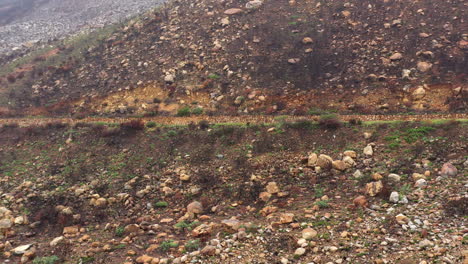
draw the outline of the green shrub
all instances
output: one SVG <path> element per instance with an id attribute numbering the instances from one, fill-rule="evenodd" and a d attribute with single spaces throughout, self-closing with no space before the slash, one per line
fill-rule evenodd
<path id="1" fill-rule="evenodd" d="M 213 74 L 209 74 L 208 77 L 210 79 L 216 80 L 221 78 L 220 77 L 220 76 L 216 74 L 212 73 Z"/>
<path id="2" fill-rule="evenodd" d="M 194 108 L 191 113 L 195 115 L 199 115 L 203 114 L 204 111 L 203 108 L 199 107 L 195 108 Z"/>
<path id="3" fill-rule="evenodd" d="M 172 248 L 176 248 L 178 245 L 178 243 L 177 243 L 172 240 L 166 240 L 168 241 L 163 241 L 160 246 L 159 248 L 163 251 L 167 251 L 171 249 Z"/>
<path id="4" fill-rule="evenodd" d="M 159 201 L 155 203 L 155 207 L 160 208 L 164 208 L 168 206 L 168 203 L 164 201 Z"/>
<path id="5" fill-rule="evenodd" d="M 200 224 L 198 221 L 191 222 L 191 223 L 186 221 L 182 221 L 174 225 L 174 228 L 182 230 L 192 230 L 192 229 Z"/>
<path id="6" fill-rule="evenodd" d="M 33 264 L 54 264 L 58 262 L 59 261 L 59 257 L 54 255 L 52 256 L 43 257 L 39 257 L 35 259 L 34 258 Z"/>
<path id="7" fill-rule="evenodd" d="M 117 227 L 116 227 L 115 231 L 115 235 L 118 237 L 122 237 L 124 233 L 124 228 L 123 226 L 119 226 Z"/>
<path id="8" fill-rule="evenodd" d="M 189 252 L 195 251 L 199 249 L 200 247 L 200 240 L 198 239 L 194 240 L 190 240 L 186 242 L 185 246 L 184 246 L 186 251 Z"/>
<path id="9" fill-rule="evenodd" d="M 146 123 L 146 127 L 151 128 L 153 128 L 157 126 L 157 123 L 153 121 L 150 121 Z"/>
<path id="10" fill-rule="evenodd" d="M 190 116 L 191 112 L 191 109 L 187 106 L 180 108 L 177 113 L 177 116 L 182 117 Z"/>
<path id="11" fill-rule="evenodd" d="M 317 201 L 315 204 L 321 208 L 328 208 L 329 206 L 328 201 Z"/>

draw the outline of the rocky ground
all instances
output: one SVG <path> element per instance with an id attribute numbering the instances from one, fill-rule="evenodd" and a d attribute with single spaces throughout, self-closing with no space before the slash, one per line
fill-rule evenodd
<path id="1" fill-rule="evenodd" d="M 357 120 L 344 124 L 332 119 L 324 119 L 319 122 L 279 120 L 274 124 L 254 125 L 210 125 L 204 122 L 195 125 L 162 127 L 154 123 L 144 124 L 136 121 L 119 125 L 100 123 L 81 123 L 71 127 L 57 122 L 39 126 L 19 127 L 12 124 L 2 126 L 0 136 L 0 187 L 2 207 L 0 211 L 1 257 L 4 263 L 305 263 L 468 263 L 467 231 L 467 173 L 466 122 L 389 122 L 360 124 Z"/>
<path id="2" fill-rule="evenodd" d="M 96 1 L 66 0 L 30 0 L 24 1 L 12 1 L 4 3 L 0 2 L 0 54 L 4 55 L 18 50 L 24 48 L 24 46 L 29 47 L 38 42 L 46 43 L 50 40 L 57 38 L 62 38 L 76 32 L 88 30 L 119 22 L 135 15 L 156 7 L 162 1 L 156 0 Z"/>
<path id="3" fill-rule="evenodd" d="M 466 111 L 467 94 L 466 75 L 467 64 L 466 1 L 458 0 L 432 1 L 411 1 L 389 0 L 376 2 L 359 0 L 341 1 L 253 1 L 235 0 L 225 1 L 170 1 L 165 7 L 145 15 L 101 36 L 100 41 L 68 42 L 58 45 L 54 52 L 30 54 L 23 59 L 25 64 L 3 62 L 3 80 L 0 84 L 0 92 L 4 94 L 1 105 L 34 114 L 37 110 L 28 107 L 42 107 L 40 114 L 59 113 L 104 114 L 176 114 L 178 109 L 194 106 L 209 114 L 293 114 L 300 115 L 325 109 L 342 112 L 378 113 L 421 111 Z"/>

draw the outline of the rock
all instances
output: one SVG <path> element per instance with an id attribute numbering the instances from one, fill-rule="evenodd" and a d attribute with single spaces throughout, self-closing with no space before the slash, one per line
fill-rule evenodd
<path id="1" fill-rule="evenodd" d="M 13 226 L 13 222 L 9 219 L 1 219 L 0 222 L 0 229 L 9 229 Z"/>
<path id="2" fill-rule="evenodd" d="M 375 181 L 377 182 L 373 182 L 366 184 L 366 193 L 371 196 L 375 196 L 382 191 L 383 187 L 383 185 L 381 181 Z"/>
<path id="3" fill-rule="evenodd" d="M 245 8 L 250 10 L 252 9 L 256 9 L 262 6 L 263 5 L 263 1 L 259 0 L 252 0 L 254 1 L 250 1 L 246 3 Z"/>
<path id="4" fill-rule="evenodd" d="M 300 58 L 290 58 L 289 60 L 288 58 L 288 63 L 291 64 L 298 64 L 296 63 L 300 62 Z"/>
<path id="5" fill-rule="evenodd" d="M 233 15 L 238 14 L 243 12 L 243 10 L 239 8 L 231 8 L 224 11 L 225 16 L 226 15 Z"/>
<path id="6" fill-rule="evenodd" d="M 313 39 L 309 37 L 305 37 L 304 39 L 303 37 L 302 43 L 305 44 L 309 44 L 313 43 Z"/>
<path id="7" fill-rule="evenodd" d="M 222 18 L 221 21 L 220 20 L 222 26 L 224 27 L 229 25 L 230 23 L 229 17 L 224 17 L 226 18 Z"/>
<path id="8" fill-rule="evenodd" d="M 426 176 L 422 174 L 418 173 L 413 173 L 412 176 L 413 181 L 415 181 L 415 182 L 419 180 L 420 179 L 426 179 Z"/>
<path id="9" fill-rule="evenodd" d="M 150 264 L 152 264 L 153 257 L 147 255 L 143 255 L 139 257 L 136 260 L 137 263 Z"/>
<path id="10" fill-rule="evenodd" d="M 308 166 L 313 167 L 315 167 L 317 163 L 318 157 L 316 153 L 311 153 L 308 157 Z"/>
<path id="11" fill-rule="evenodd" d="M 368 206 L 368 202 L 365 196 L 361 195 L 361 196 L 356 197 L 353 201 L 354 206 L 357 207 L 367 208 Z"/>
<path id="12" fill-rule="evenodd" d="M 128 224 L 130 225 L 126 225 L 124 229 L 124 233 L 127 234 L 137 234 L 140 230 L 140 226 L 136 224 Z"/>
<path id="13" fill-rule="evenodd" d="M 349 156 L 345 156 L 343 159 L 343 161 L 346 165 L 348 168 L 353 167 L 357 164 L 356 163 L 353 159 L 353 158 Z"/>
<path id="14" fill-rule="evenodd" d="M 222 224 L 232 230 L 237 231 L 239 229 L 241 224 L 239 220 L 235 219 L 226 219 L 221 221 Z"/>
<path id="15" fill-rule="evenodd" d="M 402 224 L 407 224 L 409 222 L 409 218 L 406 216 L 402 214 L 398 214 L 395 218 L 395 219 L 399 224 L 404 225 Z"/>
<path id="16" fill-rule="evenodd" d="M 210 235 L 213 229 L 212 225 L 202 224 L 192 230 L 192 236 L 197 237 L 201 236 Z"/>
<path id="17" fill-rule="evenodd" d="M 21 255 L 25 253 L 27 250 L 31 248 L 32 244 L 28 244 L 26 245 L 22 245 L 17 247 L 12 250 L 13 254 L 17 255 Z"/>
<path id="18" fill-rule="evenodd" d="M 363 176 L 362 172 L 360 170 L 356 170 L 353 174 L 353 177 L 357 179 L 364 177 Z"/>
<path id="19" fill-rule="evenodd" d="M 266 192 L 261 192 L 259 196 L 259 197 L 262 201 L 266 202 L 270 199 L 272 195 L 270 193 Z"/>
<path id="20" fill-rule="evenodd" d="M 323 169 L 330 169 L 332 168 L 332 164 L 333 160 L 330 156 L 322 154 L 318 157 L 317 162 L 317 166 Z"/>
<path id="21" fill-rule="evenodd" d="M 63 232 L 64 235 L 75 235 L 79 233 L 79 227 L 77 226 L 67 226 L 69 227 L 64 227 Z"/>
<path id="22" fill-rule="evenodd" d="M 400 182 L 401 178 L 399 175 L 395 174 L 389 174 L 388 176 L 388 180 L 395 183 L 398 182 Z"/>
<path id="23" fill-rule="evenodd" d="M 402 54 L 397 52 L 398 53 L 395 53 L 388 58 L 393 61 L 401 60 L 403 57 L 403 55 Z"/>
<path id="24" fill-rule="evenodd" d="M 98 207 L 103 208 L 107 206 L 107 200 L 104 198 L 99 198 L 95 200 L 94 205 L 94 206 Z"/>
<path id="25" fill-rule="evenodd" d="M 304 228 L 306 229 L 302 230 L 302 238 L 308 240 L 310 240 L 316 237 L 318 233 L 317 232 L 317 231 L 311 228 Z"/>
<path id="26" fill-rule="evenodd" d="M 64 237 L 62 236 L 58 237 L 57 237 L 53 239 L 50 243 L 51 248 L 52 247 L 55 247 L 56 246 L 64 241 Z"/>
<path id="27" fill-rule="evenodd" d="M 191 177 L 189 175 L 185 174 L 181 174 L 179 177 L 181 181 L 189 181 Z"/>
<path id="28" fill-rule="evenodd" d="M 216 253 L 216 247 L 214 246 L 208 245 L 204 247 L 200 252 L 202 255 L 209 256 L 214 256 Z"/>
<path id="29" fill-rule="evenodd" d="M 196 201 L 195 201 L 191 203 L 187 206 L 187 212 L 190 216 L 195 217 L 193 216 L 199 214 L 203 213 L 204 210 L 202 204 L 200 202 Z"/>
<path id="30" fill-rule="evenodd" d="M 36 255 L 36 249 L 34 248 L 29 249 L 28 251 L 24 252 L 24 253 L 21 257 L 21 263 L 26 263 L 32 260 L 33 260 Z"/>
<path id="31" fill-rule="evenodd" d="M 357 153 L 355 151 L 347 150 L 348 151 L 344 151 L 343 153 L 345 156 L 355 159 L 353 158 L 357 158 Z"/>
<path id="32" fill-rule="evenodd" d="M 445 177 L 449 176 L 452 177 L 456 176 L 458 171 L 456 167 L 450 163 L 444 163 L 441 169 L 441 175 Z"/>
<path id="33" fill-rule="evenodd" d="M 415 183 L 414 187 L 415 186 L 417 188 L 422 188 L 427 186 L 427 181 L 424 179 L 418 179 Z"/>
<path id="34" fill-rule="evenodd" d="M 382 180 L 383 178 L 383 176 L 382 175 L 378 173 L 374 173 L 373 175 L 372 173 L 372 179 L 376 181 Z"/>
<path id="35" fill-rule="evenodd" d="M 398 203 L 399 201 L 399 193 L 397 192 L 393 192 L 390 194 L 389 201 L 393 203 Z"/>
<path id="36" fill-rule="evenodd" d="M 266 187 L 266 191 L 271 194 L 275 194 L 279 192 L 280 191 L 278 186 L 276 182 L 269 182 Z"/>
<path id="37" fill-rule="evenodd" d="M 413 90 L 412 96 L 413 100 L 420 100 L 424 98 L 426 93 L 425 89 L 421 86 L 419 87 L 414 91 Z"/>
<path id="38" fill-rule="evenodd" d="M 306 250 L 306 249 L 301 247 L 299 248 L 298 248 L 295 250 L 294 255 L 295 257 L 299 257 L 305 254 Z"/>
<path id="39" fill-rule="evenodd" d="M 366 139 L 370 139 L 372 137 L 372 133 L 366 132 L 364 133 L 363 134 L 364 138 Z"/>
<path id="40" fill-rule="evenodd" d="M 347 164 L 344 162 L 340 160 L 336 160 L 332 162 L 332 166 L 334 170 L 335 169 L 341 171 L 345 171 L 347 167 Z"/>
<path id="41" fill-rule="evenodd" d="M 166 76 L 165 74 L 164 81 L 167 83 L 174 83 L 175 79 L 175 76 L 171 74 L 167 74 Z"/>
<path id="42" fill-rule="evenodd" d="M 428 62 L 418 62 L 417 67 L 417 69 L 421 72 L 426 72 L 432 68 L 432 64 Z"/>
<path id="43" fill-rule="evenodd" d="M 280 216 L 280 222 L 281 224 L 285 224 L 292 223 L 294 220 L 295 215 L 292 213 L 281 213 Z"/>
<path id="44" fill-rule="evenodd" d="M 363 150 L 363 153 L 367 156 L 372 156 L 373 154 L 373 149 L 371 145 L 367 145 Z"/>

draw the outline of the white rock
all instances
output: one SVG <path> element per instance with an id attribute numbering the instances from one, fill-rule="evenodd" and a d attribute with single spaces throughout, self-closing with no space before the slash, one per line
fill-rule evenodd
<path id="1" fill-rule="evenodd" d="M 17 255 L 21 255 L 25 253 L 30 247 L 31 249 L 32 244 L 27 244 L 29 245 L 25 245 L 19 246 L 13 249 L 12 252 Z"/>
<path id="2" fill-rule="evenodd" d="M 50 246 L 53 247 L 57 246 L 60 243 L 64 240 L 64 237 L 62 236 L 58 237 L 57 237 L 53 239 L 50 243 Z"/>
<path id="3" fill-rule="evenodd" d="M 401 178 L 399 175 L 395 174 L 389 174 L 388 177 L 389 180 L 393 182 L 400 182 Z"/>
<path id="4" fill-rule="evenodd" d="M 356 170 L 353 175 L 354 178 L 358 179 L 363 177 L 363 175 L 361 171 L 360 170 Z"/>
<path id="5" fill-rule="evenodd" d="M 423 188 L 423 187 L 427 186 L 427 181 L 424 179 L 420 179 L 415 182 L 415 187 L 419 188 Z"/>
<path id="6" fill-rule="evenodd" d="M 368 156 L 372 156 L 373 154 L 373 149 L 371 145 L 367 145 L 363 150 L 363 153 Z"/>
<path id="7" fill-rule="evenodd" d="M 399 201 L 399 193 L 397 192 L 392 192 L 390 195 L 390 199 L 389 197 L 390 202 L 394 203 L 398 203 Z"/>
<path id="8" fill-rule="evenodd" d="M 306 249 L 301 247 L 299 248 L 297 248 L 294 253 L 294 256 L 299 256 L 297 257 L 304 255 L 306 251 Z"/>

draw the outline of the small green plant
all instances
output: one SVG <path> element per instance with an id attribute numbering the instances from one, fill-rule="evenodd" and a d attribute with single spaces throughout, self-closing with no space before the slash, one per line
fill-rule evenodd
<path id="1" fill-rule="evenodd" d="M 157 126 L 157 123 L 153 121 L 150 121 L 146 123 L 146 127 L 151 128 L 153 128 Z"/>
<path id="2" fill-rule="evenodd" d="M 164 208 L 168 206 L 168 203 L 165 201 L 159 201 L 155 203 L 155 207 L 158 208 Z"/>
<path id="3" fill-rule="evenodd" d="M 59 257 L 54 255 L 52 256 L 43 257 L 39 257 L 35 259 L 34 258 L 33 264 L 53 264 L 58 263 L 59 259 Z"/>
<path id="4" fill-rule="evenodd" d="M 410 144 L 415 142 L 422 138 L 434 130 L 436 129 L 432 127 L 428 127 L 424 126 L 424 127 L 415 128 L 411 128 L 406 131 L 403 137 L 403 138 L 406 142 Z"/>
<path id="5" fill-rule="evenodd" d="M 180 108 L 177 113 L 177 116 L 182 117 L 186 117 L 191 115 L 191 111 L 190 107 L 186 106 L 185 106 L 181 108 Z"/>
<path id="6" fill-rule="evenodd" d="M 195 115 L 202 115 L 204 111 L 203 108 L 199 107 L 197 107 L 193 109 L 191 113 Z"/>
<path id="7" fill-rule="evenodd" d="M 320 197 L 324 196 L 324 188 L 320 187 L 321 186 L 316 186 L 314 189 L 315 196 L 316 198 L 320 198 Z"/>
<path id="8" fill-rule="evenodd" d="M 173 241 L 174 240 L 167 240 L 162 242 L 159 248 L 163 251 L 167 251 L 171 249 L 172 248 L 176 248 L 178 245 L 178 243 Z"/>
<path id="9" fill-rule="evenodd" d="M 191 223 L 186 221 L 182 221 L 174 225 L 174 228 L 182 230 L 192 230 L 192 229 L 200 224 L 198 221 L 191 222 Z"/>
<path id="10" fill-rule="evenodd" d="M 209 73 L 208 78 L 211 79 L 215 80 L 220 79 L 220 76 L 214 73 L 211 74 L 210 75 Z"/>
<path id="11" fill-rule="evenodd" d="M 318 201 L 314 204 L 320 207 L 321 208 L 328 208 L 329 206 L 328 201 L 324 201 L 325 200 L 321 201 Z"/>
<path id="12" fill-rule="evenodd" d="M 190 252 L 198 250 L 200 247 L 200 243 L 199 239 L 195 239 L 197 240 L 191 240 L 187 241 L 184 247 L 187 252 Z"/>
<path id="13" fill-rule="evenodd" d="M 124 228 L 123 226 L 119 226 L 117 227 L 116 227 L 115 231 L 115 235 L 118 237 L 122 237 L 124 233 Z"/>
<path id="14" fill-rule="evenodd" d="M 404 185 L 400 187 L 399 192 L 400 195 L 408 195 L 406 194 L 410 193 L 411 189 L 411 185 L 409 184 L 404 184 Z"/>

